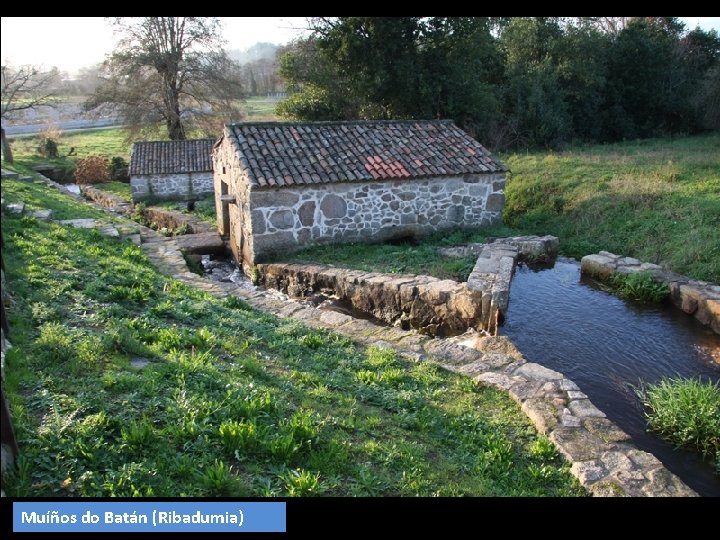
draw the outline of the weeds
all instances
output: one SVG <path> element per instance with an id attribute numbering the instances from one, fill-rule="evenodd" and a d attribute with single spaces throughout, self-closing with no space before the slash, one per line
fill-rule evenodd
<path id="1" fill-rule="evenodd" d="M 614 273 L 610 279 L 610 285 L 619 296 L 635 301 L 651 303 L 659 303 L 668 297 L 669 293 L 669 286 L 665 283 L 656 281 L 651 273 L 647 272 L 636 272 L 634 273 Z"/>
<path id="2" fill-rule="evenodd" d="M 649 429 L 656 432 L 677 446 L 693 449 L 700 453 L 703 457 L 715 460 L 716 471 L 720 474 L 720 384 L 709 381 L 705 382 L 694 379 L 672 379 L 666 378 L 657 383 L 641 387 L 637 392 L 640 399 L 646 409 L 646 414 Z"/>

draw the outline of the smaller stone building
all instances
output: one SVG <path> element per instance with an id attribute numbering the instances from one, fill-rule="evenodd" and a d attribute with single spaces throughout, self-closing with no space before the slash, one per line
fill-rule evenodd
<path id="1" fill-rule="evenodd" d="M 315 243 L 352 242 L 378 242 L 401 237 L 420 236 L 441 230 L 499 223 L 504 203 L 505 167 L 480 144 L 450 121 L 370 121 L 291 123 L 240 123 L 226 126 L 213 151 L 216 208 L 220 233 L 228 236 L 235 259 L 247 268 L 272 256 Z"/>
<path id="2" fill-rule="evenodd" d="M 213 172 L 211 154 L 214 141 L 210 139 L 179 141 L 141 141 L 133 144 L 129 170 L 133 201 L 154 200 L 193 200 L 213 192 Z"/>

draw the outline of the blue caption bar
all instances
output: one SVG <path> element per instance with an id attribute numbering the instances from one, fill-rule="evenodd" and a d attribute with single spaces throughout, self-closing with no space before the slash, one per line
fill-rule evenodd
<path id="1" fill-rule="evenodd" d="M 281 502 L 13 502 L 13 532 L 286 532 L 286 503 Z"/>

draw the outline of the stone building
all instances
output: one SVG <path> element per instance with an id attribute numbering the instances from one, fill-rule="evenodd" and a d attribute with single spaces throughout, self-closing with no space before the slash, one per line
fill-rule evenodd
<path id="1" fill-rule="evenodd" d="M 278 253 L 283 253 L 314 243 L 351 242 L 375 242 L 404 237 L 425 235 L 438 230 L 491 224 L 500 221 L 504 203 L 505 167 L 481 145 L 451 122 L 452 121 L 366 121 L 299 123 L 242 123 L 227 125 L 213 150 L 214 179 L 219 232 L 228 236 L 234 257 L 248 268 Z"/>
<path id="2" fill-rule="evenodd" d="M 154 200 L 193 200 L 213 192 L 213 174 L 211 154 L 214 140 L 210 139 L 179 141 L 141 141 L 133 144 L 129 170 L 133 201 Z"/>

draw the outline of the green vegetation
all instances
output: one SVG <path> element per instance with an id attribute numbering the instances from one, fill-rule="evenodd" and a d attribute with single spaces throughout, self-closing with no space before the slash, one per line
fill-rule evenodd
<path id="1" fill-rule="evenodd" d="M 53 219 L 96 218 L 110 219 L 108 215 L 102 211 L 81 202 L 48 187 L 44 182 L 26 181 L 2 179 L 2 191 L 4 199 L 8 203 L 24 202 L 28 210 L 52 209 L 53 213 Z"/>
<path id="2" fill-rule="evenodd" d="M 513 154 L 504 158 L 512 173 L 506 192 L 505 224 L 531 234 L 551 234 L 560 237 L 562 253 L 576 258 L 602 250 L 635 257 L 644 261 L 663 264 L 679 273 L 714 282 L 720 282 L 720 132 L 709 135 L 675 139 L 651 139 L 626 143 L 585 147 L 558 153 Z"/>
<path id="3" fill-rule="evenodd" d="M 5 478 L 3 487 L 10 496 L 164 496 L 426 495 L 584 495 L 563 461 L 506 394 L 442 370 L 432 364 L 410 362 L 385 349 L 359 347 L 346 338 L 257 312 L 235 296 L 220 300 L 157 273 L 139 247 L 86 230 L 7 215 L 3 219 L 8 290 L 13 300 L 9 312 L 13 348 L 8 352 L 6 389 L 22 453 L 16 471 Z M 150 361 L 145 367 L 133 367 L 135 357 Z"/>
<path id="4" fill-rule="evenodd" d="M 687 29 L 677 17 L 339 17 L 314 19 L 309 23 L 311 34 L 293 43 L 280 58 L 281 73 L 291 94 L 278 108 L 280 116 L 308 120 L 327 120 L 449 118 L 493 148 L 556 148 L 579 141 L 602 142 L 696 132 L 720 128 L 720 37 L 715 30 Z"/>
<path id="5" fill-rule="evenodd" d="M 714 458 L 716 471 L 720 475 L 720 385 L 711 381 L 703 382 L 699 380 L 679 378 L 675 379 L 663 379 L 658 383 L 639 389 L 638 394 L 645 407 L 649 428 L 679 447 L 684 447 L 696 450 L 705 458 Z"/>
<path id="6" fill-rule="evenodd" d="M 627 274 L 616 273 L 611 276 L 610 283 L 616 293 L 622 297 L 641 302 L 658 303 L 668 297 L 670 291 L 668 284 L 657 282 L 649 272 L 639 272 L 635 273 Z"/>
<path id="7" fill-rule="evenodd" d="M 132 191 L 129 183 L 115 181 L 106 182 L 95 184 L 92 187 L 115 195 L 128 202 L 132 202 Z"/>
<path id="8" fill-rule="evenodd" d="M 276 98 L 256 96 L 247 98 L 244 104 L 245 106 L 246 117 L 244 121 L 252 122 L 265 121 L 277 121 L 278 119 L 275 113 L 275 110 L 280 101 Z"/>
<path id="9" fill-rule="evenodd" d="M 39 154 L 37 150 L 41 143 L 42 135 L 16 138 L 12 140 L 12 147 L 15 160 L 14 165 L 22 167 L 27 171 L 33 166 L 47 163 L 61 166 L 70 162 L 75 162 L 78 158 L 93 155 L 100 155 L 110 158 L 117 155 L 128 161 L 132 145 L 126 141 L 126 133 L 123 128 L 113 128 L 109 129 L 90 130 L 74 133 L 62 133 L 57 140 L 59 158 L 48 158 Z M 71 149 L 75 149 L 69 157 Z"/>
<path id="10" fill-rule="evenodd" d="M 162 201 L 154 203 L 151 205 L 169 210 L 179 211 L 184 214 L 195 216 L 197 218 L 204 221 L 213 226 L 216 226 L 216 215 L 214 194 L 210 194 L 196 201 L 193 210 L 188 210 L 187 202 L 183 201 Z"/>
<path id="11" fill-rule="evenodd" d="M 520 234 L 517 230 L 497 226 L 473 230 L 460 230 L 435 234 L 423 239 L 419 244 L 409 240 L 396 243 L 374 244 L 357 244 L 349 243 L 337 245 L 323 245 L 315 246 L 284 256 L 285 260 L 304 260 L 373 272 L 423 274 L 445 279 L 452 279 L 465 282 L 473 268 L 477 257 L 451 258 L 438 253 L 437 248 L 477 242 L 485 242 L 488 237 L 500 237 Z"/>

